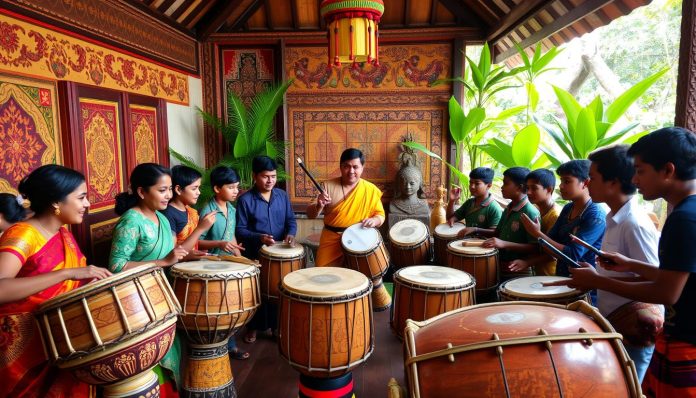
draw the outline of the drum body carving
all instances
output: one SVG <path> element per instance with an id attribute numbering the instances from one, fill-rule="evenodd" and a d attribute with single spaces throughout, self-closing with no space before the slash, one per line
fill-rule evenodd
<path id="1" fill-rule="evenodd" d="M 281 287 L 279 347 L 281 355 L 298 371 L 309 376 L 322 378 L 335 377 L 345 374 L 366 360 L 372 353 L 374 346 L 373 324 L 370 298 L 371 284 L 365 276 L 355 271 L 343 268 L 331 267 L 320 267 L 295 271 L 284 278 Z"/>
<path id="2" fill-rule="evenodd" d="M 391 327 L 399 338 L 403 338 L 403 333 L 407 319 L 418 321 L 423 321 L 452 310 L 475 304 L 475 282 L 471 276 L 465 272 L 447 267 L 437 266 L 410 266 L 397 271 L 394 275 L 394 303 L 391 316 Z"/>
<path id="3" fill-rule="evenodd" d="M 260 276 L 262 297 L 276 304 L 279 299 L 279 286 L 283 277 L 292 272 L 306 267 L 306 254 L 302 245 L 292 246 L 285 244 L 277 244 L 272 246 L 268 246 L 264 245 L 259 252 L 259 261 L 261 265 Z"/>
<path id="4" fill-rule="evenodd" d="M 534 301 L 566 305 L 579 300 L 584 300 L 591 304 L 590 293 L 563 286 L 545 286 L 542 284 L 564 280 L 570 280 L 570 278 L 553 276 L 534 276 L 532 277 L 522 277 L 509 280 L 501 284 L 498 290 L 498 294 L 500 301 Z"/>
<path id="5" fill-rule="evenodd" d="M 457 234 L 466 227 L 464 224 L 456 221 L 451 228 L 448 223 L 441 224 L 435 227 L 433 235 L 434 239 L 434 263 L 437 265 L 447 265 L 447 245 L 452 241 L 458 239 Z"/>
<path id="6" fill-rule="evenodd" d="M 479 243 L 472 240 L 456 240 L 449 243 L 447 250 L 448 257 L 447 264 L 450 267 L 461 270 L 470 274 L 475 278 L 477 284 L 476 289 L 477 292 L 485 292 L 496 288 L 499 282 L 498 251 L 494 248 L 485 248 L 478 246 L 464 246 L 465 243 Z"/>
<path id="7" fill-rule="evenodd" d="M 544 303 L 516 302 L 485 304 L 467 307 L 421 322 L 407 321 L 405 344 L 405 364 L 411 397 L 540 397 L 590 397 L 606 398 L 641 397 L 641 391 L 633 362 L 629 360 L 620 336 L 597 311 L 583 300 L 566 306 Z"/>
<path id="8" fill-rule="evenodd" d="M 95 282 L 48 300 L 38 308 L 36 315 L 50 360 L 61 368 L 71 370 L 78 379 L 90 384 L 105 385 L 104 392 L 106 397 L 158 394 L 157 376 L 151 370 L 165 355 L 173 343 L 177 316 L 180 311 L 180 306 L 160 268 L 152 265 L 144 265 Z"/>
<path id="9" fill-rule="evenodd" d="M 237 396 L 229 360 L 227 347 L 228 339 L 235 330 L 245 325 L 251 318 L 260 304 L 259 271 L 257 266 L 226 261 L 216 261 L 204 260 L 180 263 L 173 266 L 170 273 L 173 280 L 173 289 L 183 308 L 178 327 L 183 330 L 189 341 L 190 350 L 182 388 L 184 397 L 204 396 L 231 397 Z"/>
<path id="10" fill-rule="evenodd" d="M 397 269 L 408 266 L 415 265 L 423 265 L 428 263 L 430 259 L 430 237 L 428 231 L 428 227 L 420 221 L 413 219 L 407 219 L 398 222 L 392 226 L 389 232 L 389 236 L 391 243 L 391 261 Z"/>
<path id="11" fill-rule="evenodd" d="M 387 272 L 389 265 L 389 255 L 385 247 L 384 243 L 378 230 L 374 228 L 365 228 L 360 224 L 355 224 L 346 229 L 342 234 L 341 241 L 344 254 L 344 262 L 346 267 L 360 272 L 366 276 L 373 282 L 372 299 L 372 303 L 374 311 L 382 311 L 388 309 L 392 302 L 391 297 L 382 283 L 382 276 Z"/>

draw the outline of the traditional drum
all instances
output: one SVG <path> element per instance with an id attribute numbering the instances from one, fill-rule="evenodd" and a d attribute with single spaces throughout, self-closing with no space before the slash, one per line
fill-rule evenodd
<path id="1" fill-rule="evenodd" d="M 46 301 L 38 308 L 36 315 L 49 359 L 60 368 L 71 370 L 77 379 L 90 384 L 104 385 L 104 397 L 158 396 L 159 387 L 156 374 L 151 370 L 165 355 L 173 344 L 177 316 L 181 309 L 160 267 L 148 264 L 99 280 Z"/>
<path id="2" fill-rule="evenodd" d="M 398 337 L 402 339 L 405 325 L 407 319 L 422 321 L 455 309 L 475 304 L 475 281 L 468 273 L 448 267 L 436 266 L 411 266 L 396 271 L 394 275 L 394 302 L 391 315 L 391 327 Z"/>
<path id="3" fill-rule="evenodd" d="M 392 226 L 389 232 L 389 238 L 391 242 L 391 261 L 397 269 L 408 266 L 427 264 L 430 259 L 430 238 L 427 226 L 420 221 L 413 219 L 407 219 L 398 222 Z"/>
<path id="4" fill-rule="evenodd" d="M 359 271 L 369 278 L 373 282 L 374 288 L 372 292 L 372 303 L 374 311 L 379 311 L 386 310 L 392 303 L 391 297 L 382 283 L 382 276 L 387 272 L 389 264 L 389 256 L 378 230 L 374 228 L 365 228 L 360 224 L 354 224 L 348 228 L 342 233 L 341 240 L 346 267 Z"/>
<path id="5" fill-rule="evenodd" d="M 281 286 L 279 347 L 281 355 L 297 370 L 303 374 L 314 377 L 337 377 L 345 374 L 366 360 L 372 353 L 374 346 L 373 325 L 369 294 L 372 289 L 370 281 L 360 273 L 349 269 L 334 267 L 319 267 L 299 270 L 285 276 Z"/>
<path id="6" fill-rule="evenodd" d="M 233 332 L 244 325 L 251 319 L 260 303 L 259 278 L 259 270 L 257 266 L 227 261 L 215 261 L 203 260 L 176 264 L 171 269 L 170 274 L 173 280 L 173 289 L 183 308 L 183 312 L 178 325 L 185 333 L 189 341 L 190 353 L 185 371 L 182 389 L 187 397 L 196 394 L 225 397 L 237 395 L 228 355 L 227 342 Z"/>
<path id="7" fill-rule="evenodd" d="M 496 248 L 485 248 L 478 246 L 472 246 L 472 241 L 476 245 L 476 240 L 459 240 L 453 241 L 448 244 L 447 251 L 448 257 L 447 266 L 464 271 L 472 275 L 476 281 L 476 292 L 484 292 L 497 287 L 499 281 L 498 252 Z"/>
<path id="8" fill-rule="evenodd" d="M 639 398 L 642 394 L 634 364 L 629 358 L 618 334 L 596 309 L 581 300 L 566 307 L 554 304 L 523 302 L 513 302 L 485 304 L 462 308 L 422 322 L 407 321 L 405 336 L 405 366 L 411 397 L 558 397 Z"/>
<path id="9" fill-rule="evenodd" d="M 466 227 L 463 223 L 456 222 L 451 227 L 447 222 L 436 226 L 434 230 L 434 263 L 438 265 L 446 265 L 447 255 L 447 246 L 449 242 L 457 239 L 457 234 Z"/>
<path id="10" fill-rule="evenodd" d="M 261 265 L 260 277 L 262 297 L 276 304 L 279 299 L 279 286 L 283 277 L 292 272 L 306 267 L 306 256 L 304 248 L 302 245 L 293 246 L 283 243 L 271 246 L 263 245 L 259 252 L 259 261 Z"/>
<path id="11" fill-rule="evenodd" d="M 564 286 L 545 286 L 542 284 L 564 280 L 570 280 L 570 278 L 553 276 L 532 276 L 515 278 L 502 283 L 498 290 L 499 301 L 535 301 L 566 305 L 579 300 L 584 300 L 591 304 L 591 299 L 589 293 Z"/>

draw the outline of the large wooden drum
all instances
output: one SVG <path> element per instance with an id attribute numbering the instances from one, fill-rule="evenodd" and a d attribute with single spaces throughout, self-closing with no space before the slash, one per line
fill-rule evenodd
<path id="1" fill-rule="evenodd" d="M 173 344 L 177 317 L 181 309 L 161 269 L 152 265 L 143 265 L 89 284 L 46 301 L 38 309 L 36 314 L 49 360 L 60 368 L 71 370 L 78 379 L 89 384 L 104 385 L 104 397 L 159 396 L 157 377 L 151 370 L 164 356 Z"/>
<path id="2" fill-rule="evenodd" d="M 621 342 L 621 337 L 597 311 L 584 301 L 578 301 L 566 307 L 547 303 L 516 302 L 485 304 L 467 307 L 421 322 L 407 321 L 405 343 L 405 366 L 411 397 L 433 398 L 438 397 L 581 397 L 606 398 L 641 397 L 641 390 L 634 366 Z"/>
<path id="3" fill-rule="evenodd" d="M 499 281 L 498 252 L 496 248 L 484 248 L 477 245 L 480 243 L 471 239 L 465 240 L 456 240 L 449 243 L 447 250 L 448 256 L 447 265 L 453 268 L 461 270 L 473 275 L 477 283 L 476 288 L 476 292 L 485 292 L 497 288 Z"/>
<path id="4" fill-rule="evenodd" d="M 279 286 L 283 277 L 292 272 L 306 267 L 306 255 L 303 245 L 292 246 L 284 243 L 282 243 L 271 246 L 263 245 L 259 252 L 259 261 L 261 265 L 261 271 L 260 276 L 262 297 L 270 302 L 277 303 L 279 299 Z"/>
<path id="5" fill-rule="evenodd" d="M 427 226 L 420 221 L 413 219 L 407 219 L 398 222 L 391 227 L 389 233 L 389 237 L 391 244 L 391 252 L 390 250 L 392 264 L 398 269 L 406 266 L 427 264 L 430 259 L 430 238 Z"/>
<path id="6" fill-rule="evenodd" d="M 349 269 L 333 267 L 306 268 L 289 274 L 283 279 L 281 287 L 279 347 L 281 355 L 297 370 L 303 374 L 314 377 L 335 377 L 345 374 L 366 360 L 373 352 L 374 342 L 372 314 L 370 301 L 371 283 L 363 274 Z"/>
<path id="7" fill-rule="evenodd" d="M 403 338 L 403 333 L 407 318 L 417 321 L 425 320 L 452 310 L 475 304 L 475 281 L 468 273 L 448 267 L 436 266 L 412 266 L 398 270 L 394 275 L 394 302 L 391 315 L 391 328 L 399 338 Z"/>
<path id="8" fill-rule="evenodd" d="M 582 291 L 564 286 L 544 286 L 544 283 L 548 283 L 563 280 L 570 280 L 570 278 L 553 276 L 534 276 L 532 277 L 522 277 L 509 280 L 501 284 L 498 291 L 498 296 L 501 301 L 534 301 L 566 305 L 579 300 L 584 300 L 591 304 L 590 296 L 588 292 Z"/>
<path id="9" fill-rule="evenodd" d="M 447 257 L 447 245 L 452 241 L 457 239 L 457 234 L 466 227 L 463 223 L 457 222 L 450 226 L 447 222 L 436 226 L 433 233 L 434 239 L 434 263 L 437 265 L 446 265 Z"/>
<path id="10" fill-rule="evenodd" d="M 344 256 L 344 262 L 347 267 L 362 273 L 370 279 L 373 283 L 374 288 L 372 292 L 372 303 L 374 311 L 382 311 L 388 309 L 392 303 L 392 299 L 383 284 L 382 277 L 387 271 L 389 266 L 389 255 L 385 247 L 384 243 L 378 230 L 374 228 L 365 228 L 360 224 L 354 224 L 348 228 L 342 233 L 341 240 Z"/>

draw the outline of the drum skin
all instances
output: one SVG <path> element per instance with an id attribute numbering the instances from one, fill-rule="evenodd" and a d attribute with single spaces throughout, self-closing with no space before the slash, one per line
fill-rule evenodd
<path id="1" fill-rule="evenodd" d="M 306 267 L 306 255 L 301 245 L 297 248 L 301 249 L 297 255 L 287 256 L 279 256 L 270 251 L 264 246 L 259 253 L 259 261 L 261 265 L 260 274 L 261 292 L 263 298 L 273 303 L 277 303 L 280 297 L 279 286 L 284 276 L 292 272 Z"/>
<path id="2" fill-rule="evenodd" d="M 392 264 L 398 269 L 408 266 L 424 264 L 428 263 L 430 259 L 430 241 L 427 226 L 418 220 L 408 219 L 396 223 L 392 227 L 389 234 L 391 245 L 390 255 Z M 405 236 L 399 232 L 409 232 L 412 234 Z"/>
<path id="3" fill-rule="evenodd" d="M 441 224 L 436 227 L 433 234 L 434 247 L 433 252 L 435 264 L 444 266 L 447 265 L 447 247 L 450 242 L 458 239 L 455 231 L 461 230 L 465 228 L 465 225 L 461 223 L 454 223 L 454 227 L 450 227 L 446 224 Z M 448 233 L 442 233 L 442 229 L 446 229 Z"/>
<path id="4" fill-rule="evenodd" d="M 344 262 L 346 267 L 360 272 L 373 281 L 381 277 L 387 272 L 389 265 L 389 255 L 379 232 L 372 228 L 364 228 L 359 224 L 355 224 L 344 231 L 341 241 L 344 255 Z M 352 250 L 347 244 L 346 240 L 350 240 L 350 234 L 358 234 L 366 236 L 371 235 L 375 238 L 374 242 L 370 242 L 369 247 L 362 251 Z"/>
<path id="5" fill-rule="evenodd" d="M 295 292 L 286 286 L 287 276 L 280 288 L 281 295 L 280 308 L 280 327 L 279 346 L 281 355 L 297 370 L 305 375 L 315 377 L 336 377 L 347 373 L 367 359 L 374 349 L 374 341 L 370 295 L 373 286 L 366 280 L 365 287 L 342 294 L 339 290 L 333 295 L 320 296 Z M 331 267 L 323 267 L 296 271 L 288 276 L 306 271 L 332 272 L 338 274 L 342 272 L 356 273 L 351 270 Z M 311 272 L 305 274 L 311 276 Z"/>
<path id="6" fill-rule="evenodd" d="M 402 269 L 394 274 L 394 304 L 390 320 L 392 331 L 402 340 L 406 320 L 423 321 L 452 310 L 475 304 L 475 282 L 471 276 L 465 273 L 465 281 L 450 279 L 448 285 L 434 286 L 402 276 Z M 412 270 L 417 267 L 427 272 L 440 272 L 444 273 L 448 270 L 455 271 L 446 267 L 432 266 L 415 266 L 408 269 Z"/>
<path id="7" fill-rule="evenodd" d="M 620 341 L 620 336 L 599 313 L 585 302 L 577 302 L 567 307 L 543 303 L 510 302 L 478 305 L 457 310 L 424 322 L 408 322 L 405 343 L 406 371 L 412 397 L 442 398 L 459 397 L 560 397 L 579 397 L 608 398 L 641 397 L 640 388 L 636 374 Z M 445 353 L 428 358 L 420 356 L 453 347 L 453 354 Z M 592 340 L 583 339 L 583 335 L 591 336 Z"/>
<path id="8" fill-rule="evenodd" d="M 591 304 L 591 299 L 589 293 L 563 286 L 551 286 L 545 287 L 541 284 L 562 280 L 568 280 L 571 278 L 551 276 L 536 276 L 532 277 L 523 277 L 511 279 L 501 284 L 498 290 L 498 296 L 500 301 L 532 301 L 566 305 L 579 300 L 584 300 Z"/>
<path id="9" fill-rule="evenodd" d="M 59 367 L 71 370 L 78 379 L 90 384 L 110 384 L 135 376 L 149 369 L 162 359 L 173 343 L 177 316 L 181 309 L 161 269 L 151 265 L 143 265 L 74 290 L 47 301 L 38 308 L 36 315 L 50 360 Z"/>
<path id="10" fill-rule="evenodd" d="M 497 249 L 491 249 L 481 253 L 476 254 L 472 253 L 463 253 L 454 249 L 452 245 L 458 245 L 461 240 L 457 240 L 449 243 L 447 251 L 447 266 L 469 273 L 476 279 L 476 292 L 484 292 L 496 288 L 499 282 L 498 253 Z M 477 248 L 471 248 L 472 251 Z"/>

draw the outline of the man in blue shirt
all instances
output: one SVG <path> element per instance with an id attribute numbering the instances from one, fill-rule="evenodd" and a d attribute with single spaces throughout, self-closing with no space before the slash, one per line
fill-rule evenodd
<path id="1" fill-rule="evenodd" d="M 276 162 L 267 156 L 256 156 L 252 162 L 252 168 L 254 183 L 252 189 L 239 197 L 237 204 L 237 216 L 236 235 L 242 246 L 246 248 L 244 255 L 251 259 L 257 259 L 259 251 L 263 245 L 272 245 L 280 241 L 293 245 L 297 227 L 295 217 L 291 207 L 289 197 L 285 191 L 275 188 L 277 179 Z M 264 302 L 248 326 L 248 332 L 244 339 L 248 343 L 253 343 L 256 339 L 257 330 L 266 331 L 270 329 L 277 330 L 277 305 Z"/>

